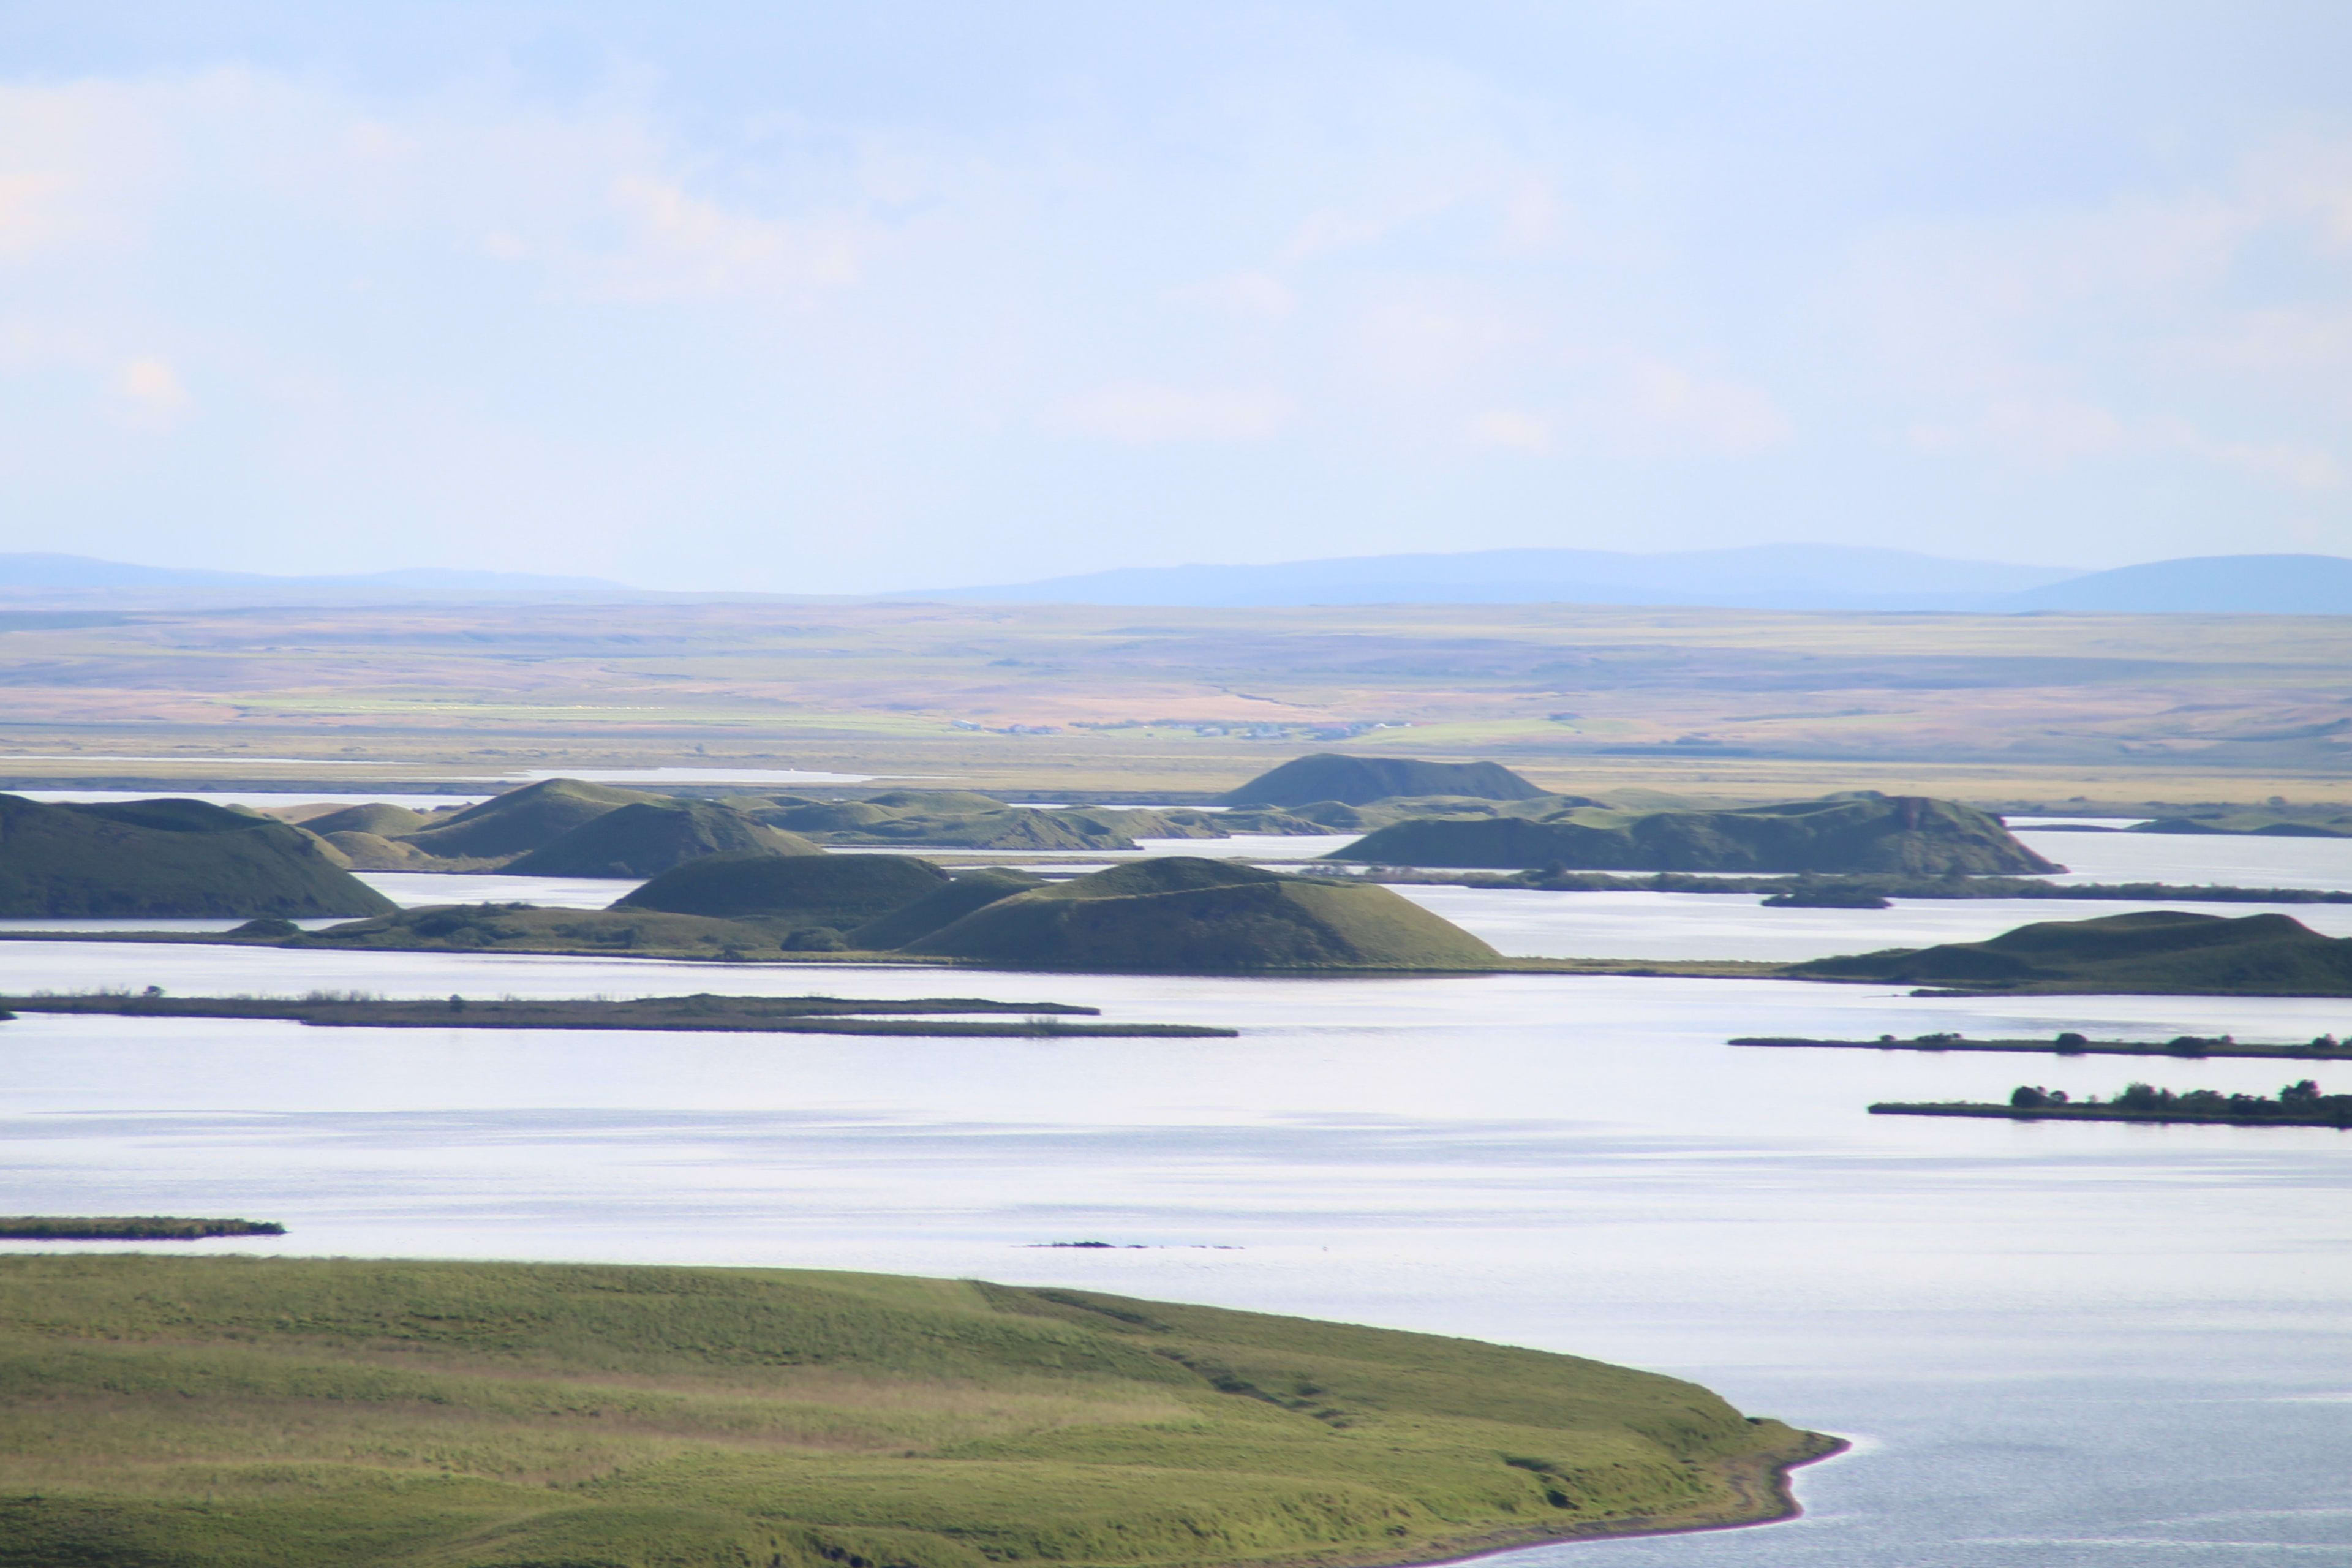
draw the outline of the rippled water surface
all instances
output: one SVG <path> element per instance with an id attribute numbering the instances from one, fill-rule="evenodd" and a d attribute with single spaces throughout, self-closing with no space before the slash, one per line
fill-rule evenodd
<path id="1" fill-rule="evenodd" d="M 1527 1562 L 1765 1565 L 2260 1564 L 2352 1560 L 2352 1138 L 2314 1129 L 2063 1125 L 1869 1117 L 1873 1099 L 1995 1098 L 2022 1079 L 2085 1094 L 2144 1075 L 2179 1087 L 2276 1089 L 2278 1065 L 1731 1049 L 1731 1034 L 2225 1033 L 2265 1039 L 2352 1032 L 2352 1001 L 2087 997 L 1953 1000 L 1780 982 L 1516 976 L 1322 981 L 1114 977 L 68 943 L 0 944 L 0 985 L 159 984 L 184 993 L 359 988 L 394 994 L 953 994 L 1095 1004 L 1114 1018 L 1231 1024 L 1238 1039 L 1000 1041 L 302 1027 L 264 1023 L 27 1017 L 0 1026 L 0 1179 L 18 1212 L 231 1214 L 285 1220 L 290 1234 L 256 1251 L 767 1263 L 1048 1281 L 1514 1341 L 1667 1370 L 1707 1383 L 1747 1408 L 1855 1437 L 1856 1453 L 1804 1473 L 1805 1520 L 1765 1530 L 1527 1550 Z M 1744 956 L 1981 934 L 2074 908 L 1926 902 L 1885 911 L 1765 910 L 1745 898 L 1413 891 L 1509 950 Z M 1097 1238 L 1119 1250 L 1044 1250 L 1040 1244 Z"/>

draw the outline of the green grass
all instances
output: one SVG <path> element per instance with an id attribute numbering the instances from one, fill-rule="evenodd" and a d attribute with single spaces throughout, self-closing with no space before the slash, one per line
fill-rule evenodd
<path id="1" fill-rule="evenodd" d="M 1787 1511 L 1780 1469 L 1835 1448 L 1832 1440 L 1743 1416 L 1697 1385 L 1576 1358 L 1424 1335 L 1066 1291 L 892 1277 L 772 1270 L 137 1257 L 0 1258 L 0 1565 L 167 1564 L 225 1568 L 483 1564 L 961 1568 L 1023 1560 L 1111 1565 L 1432 1561 L 1469 1548 L 1552 1537 L 1751 1521 Z"/>

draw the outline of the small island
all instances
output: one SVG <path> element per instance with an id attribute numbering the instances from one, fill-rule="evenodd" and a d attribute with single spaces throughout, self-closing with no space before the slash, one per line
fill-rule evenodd
<path id="1" fill-rule="evenodd" d="M 1066 1017 L 1099 1016 L 1097 1008 L 1049 1003 L 1010 1003 L 974 998 L 933 998 L 901 1001 L 812 996 L 734 996 L 708 994 L 624 999 L 472 999 L 456 994 L 444 1000 L 399 1000 L 356 994 L 319 993 L 301 998 L 173 997 L 152 989 L 145 994 L 107 993 L 0 997 L 0 1005 L 21 1013 L 281 1020 L 318 1026 L 415 1028 L 643 1030 L 962 1037 L 1234 1037 L 1233 1028 L 1167 1024 L 1087 1024 L 1063 1022 Z M 1017 1016 L 1002 1022 L 962 1021 L 940 1015 Z"/>
<path id="2" fill-rule="evenodd" d="M 1433 1563 L 1526 1543 L 1761 1523 L 1796 1514 L 1787 1472 L 1844 1448 L 1840 1439 L 1744 1414 L 1697 1384 L 1586 1359 L 1449 1337 L 1114 1296 L 1089 1289 L 806 1270 L 268 1258 L 0 1257 L 0 1327 L 16 1353 L 0 1418 L 0 1533 L 20 1563 L 279 1563 L 327 1568 L 501 1563 L 660 1568 L 730 1563 L 783 1568 L 980 1568 L 991 1562 L 1139 1568 Z"/>
<path id="3" fill-rule="evenodd" d="M 2242 1043 L 2230 1035 L 2215 1037 L 2180 1036 L 2160 1042 L 2090 1039 L 2078 1032 L 2062 1032 L 2050 1038 L 1970 1039 L 1958 1033 L 1929 1033 L 1901 1039 L 1888 1033 L 1872 1041 L 1778 1037 L 1738 1037 L 1727 1042 L 1735 1047 L 1940 1052 L 2037 1053 L 2067 1056 L 2086 1055 L 2205 1057 L 2309 1059 L 2352 1059 L 2352 1046 L 2326 1034 L 2303 1043 Z"/>
<path id="4" fill-rule="evenodd" d="M 2250 1125 L 2312 1126 L 2352 1130 L 2352 1094 L 2325 1095 L 2315 1080 L 2305 1079 L 2284 1087 L 2275 1098 L 2200 1089 L 2179 1092 L 2136 1081 L 2107 1101 L 2095 1097 L 2075 1102 L 2064 1091 L 2019 1085 L 2007 1103 L 1956 1102 L 1878 1102 L 1867 1107 L 1871 1114 L 1997 1118 L 2011 1120 L 2079 1121 Z"/>
<path id="5" fill-rule="evenodd" d="M 68 1240 L 117 1241 L 171 1240 L 197 1240 L 215 1237 L 284 1235 L 286 1227 L 282 1224 L 230 1218 L 195 1218 L 173 1216 L 0 1216 L 0 1240 L 57 1241 Z"/>

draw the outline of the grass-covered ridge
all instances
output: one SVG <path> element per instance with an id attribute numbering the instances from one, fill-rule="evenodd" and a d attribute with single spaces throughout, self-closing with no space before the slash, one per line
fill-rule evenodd
<path id="1" fill-rule="evenodd" d="M 1391 822 L 1328 858 L 1383 865 L 1510 869 L 1710 871 L 1757 873 L 1873 873 L 1925 876 L 2045 873 L 2062 869 L 2016 839 L 1997 817 L 1954 801 L 1854 792 L 1810 800 L 1724 810 L 1625 809 L 1570 800 L 1539 815 L 1434 815 Z"/>
<path id="2" fill-rule="evenodd" d="M 770 1270 L 289 1259 L 0 1258 L 0 1565 L 162 1563 L 218 1568 L 502 1564 L 876 1564 L 948 1568 L 1028 1559 L 1104 1565 L 1412 1562 L 1549 1537 L 1758 1521 L 1789 1512 L 1780 1469 L 1834 1449 L 1834 1441 L 1741 1415 L 1703 1387 L 1577 1358 L 1411 1333 L 1059 1290 L 892 1277 Z"/>
<path id="3" fill-rule="evenodd" d="M 0 916 L 67 917 L 312 917 L 374 914 L 393 909 L 392 901 L 356 879 L 311 836 L 285 823 L 193 800 L 161 799 L 100 804 L 43 803 L 0 794 Z"/>
<path id="4" fill-rule="evenodd" d="M 1985 941 L 1811 960 L 1787 967 L 1790 977 L 1937 986 L 1956 991 L 2180 994 L 2352 995 L 2352 940 L 2324 937 L 2286 915 L 2265 913 L 2233 919 L 2186 911 L 2147 910 L 2074 921 L 2045 921 L 2023 925 Z"/>

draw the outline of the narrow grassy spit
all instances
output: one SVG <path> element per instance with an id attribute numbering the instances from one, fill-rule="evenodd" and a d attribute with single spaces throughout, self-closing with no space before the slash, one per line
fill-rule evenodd
<path id="1" fill-rule="evenodd" d="M 44 1241 L 63 1240 L 130 1241 L 152 1240 L 195 1240 L 228 1237 L 283 1235 L 283 1224 L 236 1219 L 196 1218 L 175 1216 L 0 1216 L 0 1239 Z"/>
<path id="2" fill-rule="evenodd" d="M 194 997 L 100 993 L 0 998 L 19 1012 L 156 1017 L 222 1017 L 289 1021 L 315 1026 L 633 1030 L 983 1037 L 1234 1037 L 1236 1029 L 1189 1025 L 1071 1023 L 1065 1017 L 1097 1016 L 1099 1009 L 1049 1003 L 1006 1003 L 973 998 L 935 998 L 898 1001 L 846 998 L 729 996 L 709 994 L 628 999 L 478 1000 L 454 994 L 445 1001 L 409 1001 L 322 994 L 303 998 Z M 997 1022 L 966 1022 L 939 1015 L 1020 1016 Z"/>
<path id="3" fill-rule="evenodd" d="M 161 1563 L 261 1568 L 353 1564 L 772 1564 L 964 1568 L 1025 1558 L 1088 1564 L 1402 1563 L 1536 1540 L 1756 1522 L 1790 1513 L 1785 1470 L 1841 1447 L 1834 1439 L 1740 1415 L 1697 1385 L 1575 1358 L 1423 1335 L 1055 1289 L 803 1271 L 143 1257 L 0 1258 L 0 1565 Z"/>

